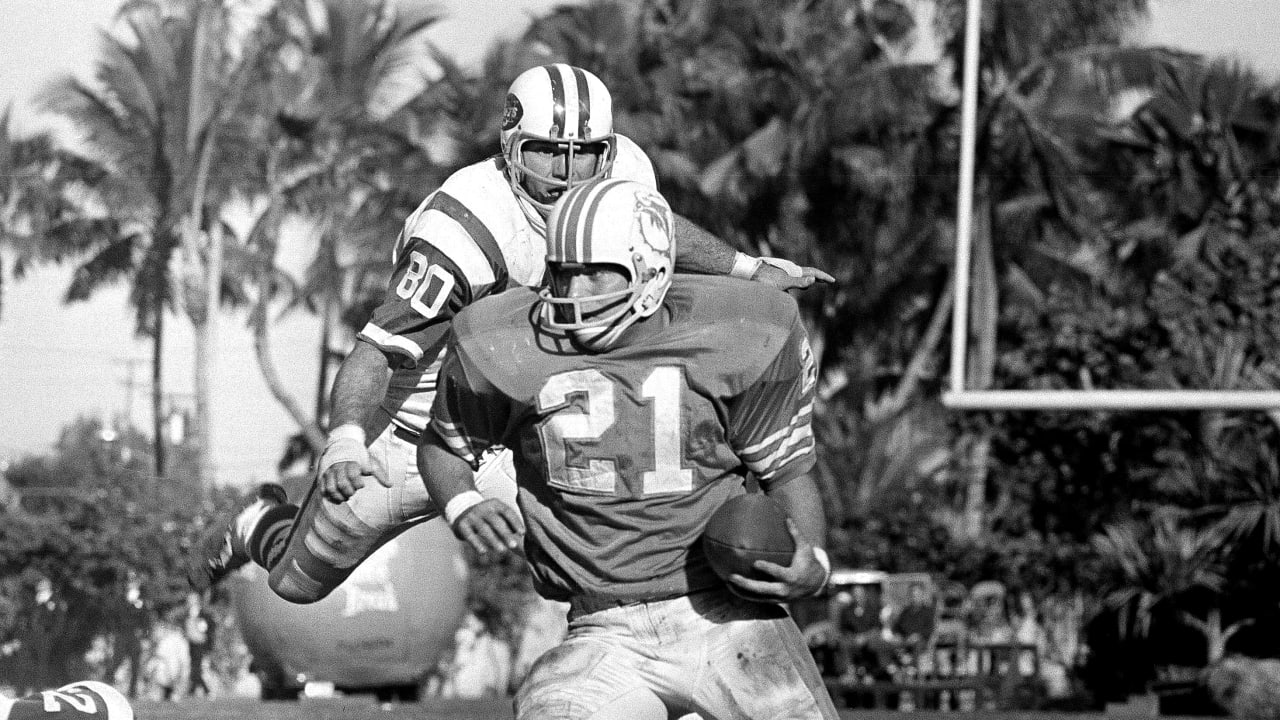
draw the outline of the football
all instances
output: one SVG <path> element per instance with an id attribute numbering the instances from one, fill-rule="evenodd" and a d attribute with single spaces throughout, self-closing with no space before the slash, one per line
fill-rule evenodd
<path id="1" fill-rule="evenodd" d="M 752 568 L 755 560 L 764 560 L 785 566 L 790 564 L 795 548 L 795 543 L 786 525 L 787 514 L 778 502 L 761 493 L 749 493 L 729 500 L 713 514 L 702 536 L 703 550 L 714 571 L 729 583 L 730 589 L 745 597 L 746 593 L 729 582 L 728 577 L 735 573 L 751 579 L 771 581 L 776 580 Z"/>

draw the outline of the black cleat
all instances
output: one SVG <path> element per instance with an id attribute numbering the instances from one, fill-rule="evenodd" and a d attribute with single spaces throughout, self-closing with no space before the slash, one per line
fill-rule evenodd
<path id="1" fill-rule="evenodd" d="M 187 580 L 194 591 L 203 592 L 251 560 L 247 547 L 247 542 L 258 521 L 268 509 L 288 502 L 284 487 L 274 483 L 265 483 L 260 485 L 252 501 L 238 511 L 226 525 L 212 529 L 200 539 L 188 558 Z"/>

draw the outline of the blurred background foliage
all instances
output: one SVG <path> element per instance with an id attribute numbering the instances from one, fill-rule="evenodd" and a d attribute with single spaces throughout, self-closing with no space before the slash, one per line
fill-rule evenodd
<path id="1" fill-rule="evenodd" d="M 140 334 L 154 340 L 152 392 L 157 399 L 166 319 L 208 327 L 219 304 L 248 306 L 265 379 L 299 426 L 290 457 L 305 459 L 322 440 L 330 369 L 380 293 L 386 251 L 406 213 L 451 171 L 497 151 L 496 118 L 509 80 L 529 65 L 564 60 L 596 71 L 613 91 L 617 128 L 645 147 L 675 208 L 749 253 L 778 255 L 829 270 L 838 281 L 799 296 L 822 372 L 815 421 L 832 557 L 842 565 L 928 571 L 957 582 L 997 579 L 1041 599 L 1088 596 L 1095 656 L 1201 665 L 1229 651 L 1268 655 L 1278 620 L 1275 575 L 1280 541 L 1280 412 L 948 412 L 938 402 L 947 363 L 959 137 L 959 73 L 963 4 L 958 0 L 879 0 L 761 3 L 744 0 L 593 0 L 536 16 L 524 36 L 495 44 L 477 69 L 464 68 L 422 40 L 436 16 L 402 17 L 384 0 L 281 0 L 271 3 L 134 0 L 120 11 L 128 32 L 103 45 L 92 82 L 67 81 L 48 92 L 47 107 L 74 121 L 79 140 L 14 135 L 0 123 L 0 233 L 13 259 L 0 278 L 41 262 L 75 263 L 71 302 L 110 282 L 131 283 Z M 969 388 L 1276 389 L 1280 384 L 1280 182 L 1280 90 L 1240 65 L 1127 42 L 1147 0 L 984 0 L 979 101 Z M 192 529 L 237 492 L 210 486 L 198 419 L 187 442 L 165 445 L 158 399 L 151 433 L 125 427 L 108 443 L 92 420 L 77 421 L 52 456 L 19 460 L 5 475 L 22 499 L 7 503 L 0 538 L 7 618 L 16 618 L 37 574 L 49 578 L 92 627 L 129 569 L 141 576 L 157 603 L 170 602 L 180 587 L 177 558 Z M 272 322 L 285 312 L 312 312 L 326 320 L 314 399 L 291 398 L 268 357 Z M 291 230 L 310 238 L 311 260 L 301 272 L 281 263 L 281 236 Z M 512 613 L 486 606 L 482 614 L 499 628 Z M 1228 633 L 1246 620 L 1259 632 Z"/>

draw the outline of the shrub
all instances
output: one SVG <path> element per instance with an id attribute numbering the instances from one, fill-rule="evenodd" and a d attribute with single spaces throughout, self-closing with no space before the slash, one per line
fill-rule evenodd
<path id="1" fill-rule="evenodd" d="M 1273 720 L 1280 717 L 1280 659 L 1257 659 L 1238 656 L 1231 656 L 1205 670 L 1205 681 L 1216 701 L 1231 712 L 1231 716 L 1245 720 Z"/>

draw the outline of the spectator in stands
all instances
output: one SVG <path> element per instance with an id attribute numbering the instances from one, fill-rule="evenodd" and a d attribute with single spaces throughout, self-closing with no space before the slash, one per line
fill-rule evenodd
<path id="1" fill-rule="evenodd" d="M 1024 646 L 1029 646 L 1035 650 L 1020 650 L 1018 654 L 1017 667 L 1020 675 L 1026 677 L 1037 674 L 1039 666 L 1039 659 L 1043 657 L 1046 644 L 1045 630 L 1039 619 L 1039 611 L 1034 597 L 1027 591 L 1019 591 L 1014 594 L 1016 599 L 1010 613 L 1013 641 Z"/>
<path id="2" fill-rule="evenodd" d="M 1001 644 L 1013 642 L 1013 629 L 1007 613 L 1006 603 L 1007 593 L 1004 584 L 996 581 L 982 581 L 975 584 L 969 593 L 970 615 L 970 641 L 981 644 Z"/>
<path id="3" fill-rule="evenodd" d="M 186 612 L 183 622 L 184 633 L 188 644 L 189 656 L 189 678 L 187 695 L 193 697 L 199 692 L 208 698 L 210 690 L 204 679 L 204 664 L 206 658 L 213 648 L 215 625 L 214 617 L 203 606 L 201 596 L 194 591 L 187 594 Z"/>
<path id="4" fill-rule="evenodd" d="M 898 665 L 906 669 L 909 675 L 915 675 L 917 671 L 926 672 L 931 668 L 931 662 L 925 663 L 928 667 L 922 668 L 921 663 L 928 658 L 928 650 L 933 640 L 936 623 L 936 611 L 934 597 L 922 583 L 914 583 L 910 586 L 908 603 L 901 609 L 890 625 L 894 639 L 898 644 Z"/>
<path id="5" fill-rule="evenodd" d="M 918 648 L 922 647 L 931 641 L 935 628 L 936 614 L 933 596 L 922 583 L 913 583 L 910 587 L 909 601 L 893 620 L 892 627 L 894 635 L 899 641 Z"/>
<path id="6" fill-rule="evenodd" d="M 850 667 L 845 671 L 871 678 L 884 678 L 889 672 L 888 656 L 884 652 L 889 648 L 884 636 L 885 627 L 882 616 L 882 606 L 877 597 L 873 597 L 869 586 L 856 584 L 851 587 L 839 613 L 838 622 L 842 643 L 845 647 Z"/>
<path id="7" fill-rule="evenodd" d="M 111 618 L 114 647 L 110 677 L 115 677 L 121 668 L 127 663 L 129 670 L 127 698 L 137 698 L 142 673 L 143 657 L 143 646 L 151 631 L 151 613 L 144 599 L 139 578 L 130 570 L 121 596 L 115 600 Z"/>

